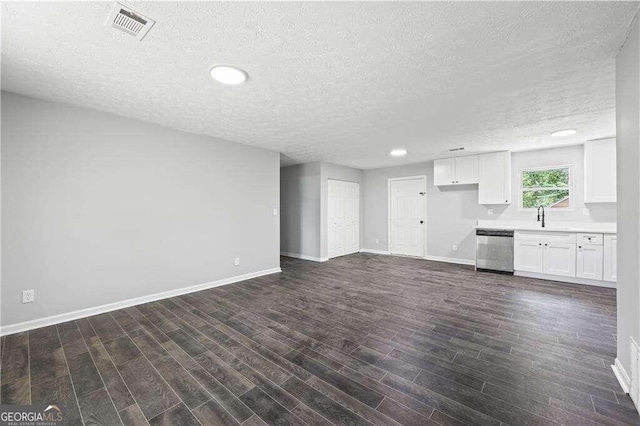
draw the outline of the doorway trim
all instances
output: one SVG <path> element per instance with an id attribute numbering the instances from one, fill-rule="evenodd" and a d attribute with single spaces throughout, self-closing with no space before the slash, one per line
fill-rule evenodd
<path id="1" fill-rule="evenodd" d="M 391 185 L 393 181 L 412 180 L 422 180 L 423 187 L 425 194 L 423 197 L 424 209 L 424 222 L 425 220 L 423 231 L 423 256 L 418 258 L 427 258 L 427 206 L 427 198 L 426 194 L 427 190 L 427 180 L 426 175 L 417 175 L 413 176 L 388 178 L 387 197 L 388 210 L 387 213 L 387 252 L 392 255 L 396 255 L 391 250 L 391 205 L 392 207 L 391 198 Z"/>

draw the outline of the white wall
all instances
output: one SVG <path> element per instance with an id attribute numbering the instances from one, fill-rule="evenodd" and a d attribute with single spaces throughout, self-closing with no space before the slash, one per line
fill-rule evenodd
<path id="1" fill-rule="evenodd" d="M 629 337 L 633 337 L 636 342 L 640 343 L 640 217 L 640 68 L 640 33 L 637 15 L 632 29 L 616 61 L 616 98 L 617 144 L 618 256 L 617 306 L 617 357 L 628 374 L 631 374 L 630 347 Z"/>
<path id="2" fill-rule="evenodd" d="M 280 172 L 281 212 L 281 225 L 280 232 L 282 253 L 297 255 L 316 259 L 320 258 L 321 233 L 320 229 L 321 215 L 321 166 L 319 162 L 283 167 Z"/>
<path id="3" fill-rule="evenodd" d="M 598 204 L 584 205 L 583 172 L 583 145 L 578 146 L 512 153 L 512 195 L 513 203 L 507 206 L 479 206 L 477 185 L 468 185 L 449 187 L 434 187 L 433 182 L 433 162 L 390 168 L 367 170 L 363 171 L 363 184 L 364 232 L 363 249 L 388 250 L 388 204 L 387 183 L 388 178 L 419 175 L 427 175 L 427 255 L 431 256 L 470 260 L 475 259 L 475 236 L 473 226 L 480 220 L 535 220 L 535 213 L 528 211 L 520 211 L 518 207 L 519 170 L 524 168 L 573 164 L 574 168 L 574 181 L 573 194 L 575 205 L 573 211 L 547 211 L 547 222 L 559 221 L 592 222 L 616 222 L 616 204 Z M 583 215 L 583 207 L 589 207 L 589 216 Z M 458 250 L 454 252 L 453 245 L 458 245 Z M 493 215 L 488 215 L 489 209 L 493 210 Z"/>
<path id="4" fill-rule="evenodd" d="M 3 326 L 209 282 L 248 273 L 279 267 L 279 217 L 273 215 L 273 209 L 279 206 L 279 153 L 178 131 L 91 110 L 77 108 L 2 92 L 2 278 L 1 301 Z M 36 303 L 21 304 L 22 289 L 35 289 Z M 234 266 L 234 257 L 241 257 L 241 266 Z"/>
<path id="5" fill-rule="evenodd" d="M 386 168 L 363 170 L 363 184 L 361 190 L 362 205 L 364 212 L 364 221 L 361 230 L 363 237 L 362 248 L 384 251 L 388 250 L 388 179 L 392 178 L 423 175 L 427 175 L 427 185 L 428 197 L 430 197 L 432 186 L 432 180 L 429 176 L 432 172 L 432 162 Z"/>
<path id="6" fill-rule="evenodd" d="M 512 203 L 507 206 L 485 206 L 484 216 L 480 219 L 491 220 L 528 220 L 535 219 L 535 214 L 519 210 L 519 190 L 520 180 L 519 171 L 523 169 L 548 166 L 554 166 L 573 165 L 573 186 L 571 195 L 574 202 L 574 208 L 570 210 L 547 210 L 546 214 L 547 222 L 556 221 L 589 222 L 616 222 L 616 203 L 592 203 L 584 205 L 584 145 L 567 147 L 512 153 Z M 486 215 L 488 209 L 493 209 L 494 216 Z M 586 206 L 590 210 L 585 217 L 583 210 Z"/>

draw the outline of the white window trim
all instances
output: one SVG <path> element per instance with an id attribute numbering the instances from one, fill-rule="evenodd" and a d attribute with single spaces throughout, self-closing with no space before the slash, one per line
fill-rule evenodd
<path id="1" fill-rule="evenodd" d="M 561 189 L 566 189 L 563 187 L 551 187 L 529 188 L 523 188 L 522 183 L 522 176 L 523 172 L 549 170 L 565 168 L 569 169 L 569 183 L 568 187 L 570 196 L 570 203 L 568 208 L 544 208 L 549 211 L 575 211 L 574 174 L 575 165 L 571 164 L 567 165 L 560 165 L 537 167 L 523 168 L 518 171 L 518 210 L 525 212 L 535 212 L 537 208 L 525 208 L 522 206 L 523 202 L 523 197 L 522 197 L 524 190 L 538 190 Z"/>

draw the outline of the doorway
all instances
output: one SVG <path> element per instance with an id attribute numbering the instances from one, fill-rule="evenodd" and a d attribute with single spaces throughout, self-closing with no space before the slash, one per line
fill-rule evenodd
<path id="1" fill-rule="evenodd" d="M 426 225 L 426 175 L 402 178 L 389 178 L 389 203 L 389 250 L 390 254 L 420 257 L 425 257 Z"/>
<path id="2" fill-rule="evenodd" d="M 359 183 L 328 179 L 328 212 L 327 216 L 328 232 L 328 257 L 332 258 L 358 252 L 359 250 Z"/>

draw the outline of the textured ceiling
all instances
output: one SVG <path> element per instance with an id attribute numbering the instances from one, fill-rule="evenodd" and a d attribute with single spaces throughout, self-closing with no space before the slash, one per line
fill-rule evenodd
<path id="1" fill-rule="evenodd" d="M 171 127 L 280 151 L 284 164 L 324 161 L 361 168 L 382 167 L 448 156 L 447 149 L 464 146 L 469 153 L 500 149 L 520 150 L 575 143 L 615 134 L 614 57 L 623 42 L 638 2 L 496 2 L 376 3 L 364 2 L 318 3 L 124 2 L 157 22 L 142 42 L 104 25 L 113 2 L 2 2 L 2 88 L 7 91 L 102 110 Z M 250 80 L 242 86 L 223 86 L 209 79 L 208 68 L 219 63 L 238 65 L 249 73 Z M 559 139 L 548 137 L 549 132 L 566 128 L 578 128 L 577 136 Z M 389 149 L 404 146 L 411 154 L 401 159 L 388 157 Z"/>

